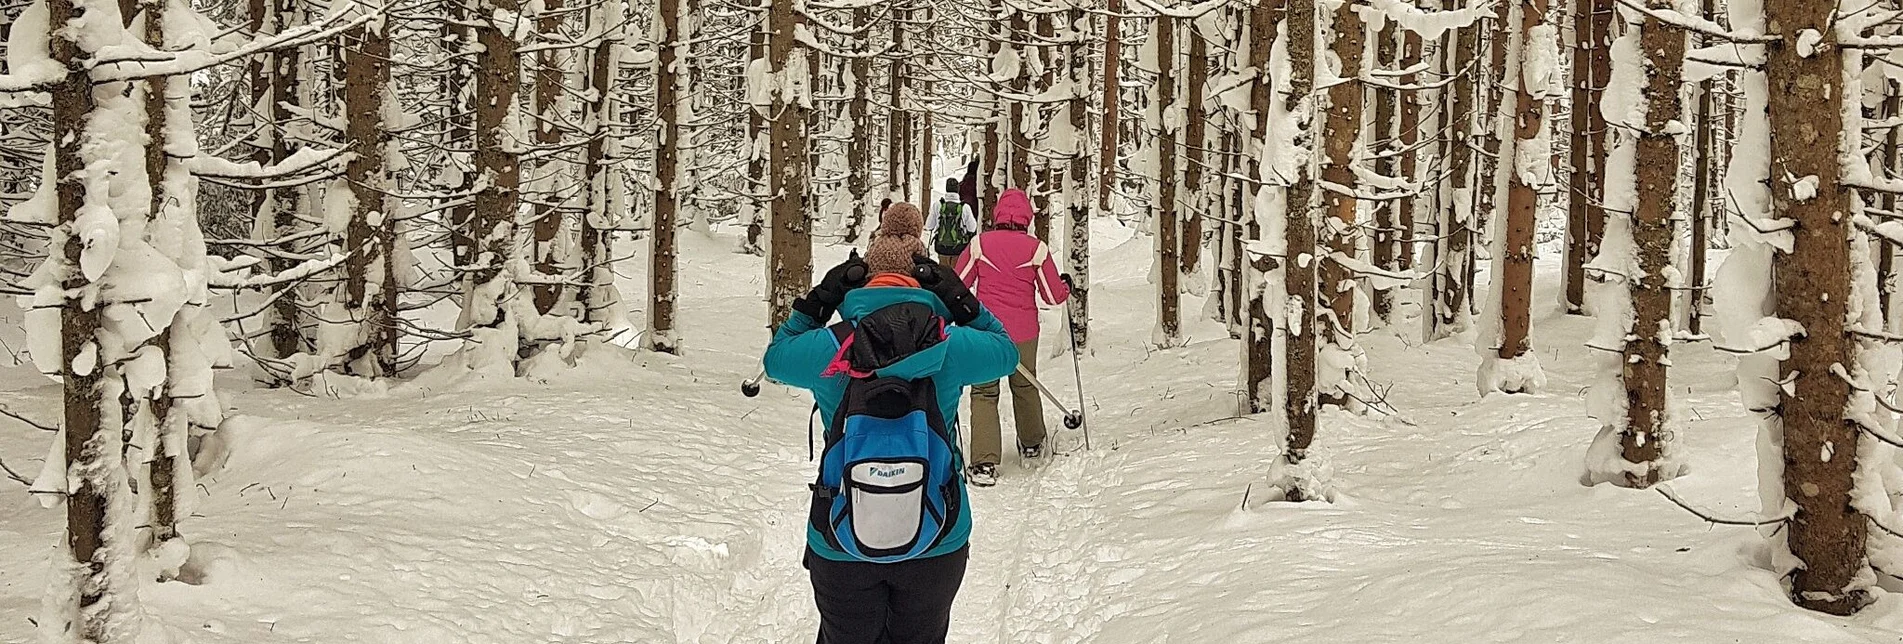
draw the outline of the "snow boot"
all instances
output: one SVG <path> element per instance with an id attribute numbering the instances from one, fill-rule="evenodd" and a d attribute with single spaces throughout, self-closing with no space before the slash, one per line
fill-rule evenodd
<path id="1" fill-rule="evenodd" d="M 996 464 L 981 463 L 968 468 L 968 480 L 971 485 L 979 487 L 991 487 L 996 485 L 997 481 Z"/>
<path id="2" fill-rule="evenodd" d="M 1019 445 L 1021 457 L 1028 460 L 1034 460 L 1042 457 L 1044 453 L 1041 444 L 1027 446 L 1023 445 Z"/>

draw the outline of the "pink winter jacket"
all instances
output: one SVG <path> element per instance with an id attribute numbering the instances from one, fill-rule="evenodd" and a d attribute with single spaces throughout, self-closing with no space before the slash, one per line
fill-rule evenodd
<path id="1" fill-rule="evenodd" d="M 1025 342 L 1039 337 L 1038 299 L 1051 306 L 1063 304 L 1070 295 L 1069 288 L 1061 281 L 1049 247 L 1023 230 L 998 229 L 986 232 L 973 239 L 969 247 L 957 260 L 956 269 L 964 283 L 974 290 L 983 306 L 1002 321 L 1013 342 Z M 1033 217 L 1031 202 L 1022 190 L 1010 189 L 1002 194 L 994 210 L 995 223 L 1029 230 Z"/>

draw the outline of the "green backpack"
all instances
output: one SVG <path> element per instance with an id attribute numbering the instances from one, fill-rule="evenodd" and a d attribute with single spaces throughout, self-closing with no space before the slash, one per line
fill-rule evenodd
<path id="1" fill-rule="evenodd" d="M 940 255 L 955 256 L 963 253 L 972 238 L 972 234 L 964 229 L 963 224 L 962 201 L 941 200 L 938 215 L 938 227 L 934 234 L 935 251 Z"/>

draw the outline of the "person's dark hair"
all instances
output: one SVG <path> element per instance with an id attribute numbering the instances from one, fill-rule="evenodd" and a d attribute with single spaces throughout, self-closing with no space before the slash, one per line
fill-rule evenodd
<path id="1" fill-rule="evenodd" d="M 954 193 L 958 191 L 960 183 L 957 178 L 947 178 L 945 184 L 945 191 Z"/>

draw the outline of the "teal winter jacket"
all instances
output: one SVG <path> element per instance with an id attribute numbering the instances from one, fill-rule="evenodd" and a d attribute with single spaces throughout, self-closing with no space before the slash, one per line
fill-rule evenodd
<path id="1" fill-rule="evenodd" d="M 1012 373 L 1019 362 L 1018 352 L 1000 321 L 989 312 L 981 310 L 979 317 L 966 326 L 948 326 L 946 340 L 878 371 L 877 376 L 913 379 L 932 377 L 947 429 L 956 433 L 959 404 L 964 387 L 995 381 Z M 824 322 L 796 311 L 776 331 L 764 357 L 766 374 L 777 382 L 812 391 L 824 426 L 831 427 L 834 413 L 839 406 L 849 377 L 841 373 L 830 377 L 822 376 L 840 349 L 839 342 Z M 942 317 L 950 313 L 935 294 L 920 288 L 870 287 L 851 290 L 838 310 L 842 319 L 854 322 L 878 310 L 894 304 L 913 302 L 927 305 Z M 922 556 L 933 557 L 952 553 L 967 544 L 971 527 L 969 495 L 960 491 L 961 513 L 945 540 Z M 808 544 L 815 554 L 830 560 L 848 561 L 851 557 L 828 546 L 818 531 L 808 526 Z"/>

